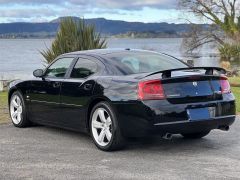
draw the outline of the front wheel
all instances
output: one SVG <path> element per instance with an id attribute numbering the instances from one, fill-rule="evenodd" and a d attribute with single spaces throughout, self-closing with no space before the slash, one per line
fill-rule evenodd
<path id="1" fill-rule="evenodd" d="M 18 91 L 17 91 L 13 93 L 11 97 L 9 107 L 10 115 L 13 125 L 17 127 L 27 127 L 30 123 L 27 118 L 27 116 L 25 104 L 22 94 Z"/>
<path id="2" fill-rule="evenodd" d="M 183 137 L 191 139 L 199 139 L 206 136 L 211 132 L 209 131 L 205 131 L 203 132 L 193 133 L 185 134 L 181 134 Z"/>
<path id="3" fill-rule="evenodd" d="M 110 151 L 117 150 L 121 148 L 125 145 L 125 142 L 123 137 L 116 117 L 114 112 L 109 103 L 105 102 L 101 102 L 96 105 L 93 109 L 91 113 L 90 120 L 90 130 L 92 138 L 96 146 L 100 149 L 104 151 Z"/>

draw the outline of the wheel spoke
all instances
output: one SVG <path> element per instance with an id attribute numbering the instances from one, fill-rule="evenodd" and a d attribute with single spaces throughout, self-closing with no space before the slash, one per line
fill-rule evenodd
<path id="1" fill-rule="evenodd" d="M 111 139 L 112 135 L 109 129 L 107 129 L 106 132 L 106 136 L 109 142 Z"/>
<path id="2" fill-rule="evenodd" d="M 11 105 L 16 108 L 18 108 L 18 105 L 16 101 L 14 100 L 12 100 Z"/>
<path id="3" fill-rule="evenodd" d="M 110 115 L 106 120 L 106 121 L 108 128 L 111 124 L 112 123 L 111 120 Z"/>
<path id="4" fill-rule="evenodd" d="M 100 109 L 98 110 L 98 114 L 99 116 L 101 121 L 105 123 L 106 121 L 105 115 L 104 114 L 104 110 Z"/>
<path id="5" fill-rule="evenodd" d="M 16 111 L 12 113 L 12 118 L 16 118 L 18 114 L 18 112 Z"/>
<path id="6" fill-rule="evenodd" d="M 93 127 L 98 129 L 102 129 L 103 127 L 103 123 L 97 121 L 93 121 Z"/>
<path id="7" fill-rule="evenodd" d="M 21 101 L 19 97 L 16 98 L 16 102 L 19 108 L 20 104 L 21 106 Z"/>
<path id="8" fill-rule="evenodd" d="M 21 120 L 21 113 L 17 113 L 17 119 L 19 123 Z"/>
<path id="9" fill-rule="evenodd" d="M 99 135 L 98 140 L 101 144 L 102 143 L 104 139 L 105 135 L 105 131 L 103 130 L 102 130 Z"/>

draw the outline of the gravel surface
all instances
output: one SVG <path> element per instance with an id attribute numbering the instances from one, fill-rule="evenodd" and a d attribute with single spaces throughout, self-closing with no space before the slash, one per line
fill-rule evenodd
<path id="1" fill-rule="evenodd" d="M 225 132 L 217 130 L 212 131 L 207 137 L 199 140 L 187 140 L 178 135 L 174 136 L 172 140 L 165 140 L 158 137 L 144 139 L 132 140 L 124 150 L 110 153 L 100 151 L 93 144 L 90 137 L 81 133 L 77 133 L 49 127 L 39 126 L 29 128 L 21 129 L 16 128 L 9 124 L 1 125 L 0 128 L 0 180 L 5 179 L 9 180 L 16 179 L 95 179 L 192 179 L 240 179 L 240 121 L 239 117 L 231 128 L 229 132 Z"/>

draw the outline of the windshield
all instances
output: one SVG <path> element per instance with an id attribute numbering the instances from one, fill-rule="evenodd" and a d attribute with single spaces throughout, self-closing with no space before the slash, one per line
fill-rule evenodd
<path id="1" fill-rule="evenodd" d="M 179 60 L 176 59 L 162 54 L 150 52 L 123 52 L 121 53 L 116 53 L 108 54 L 107 57 L 112 60 L 111 62 L 121 73 L 125 75 L 143 73 L 147 73 L 166 70 L 170 69 L 183 68 L 187 68 L 188 66 Z"/>

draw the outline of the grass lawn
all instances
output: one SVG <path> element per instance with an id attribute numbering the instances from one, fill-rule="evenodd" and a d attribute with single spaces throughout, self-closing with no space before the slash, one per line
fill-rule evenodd
<path id="1" fill-rule="evenodd" d="M 237 109 L 237 113 L 240 114 L 240 87 L 233 87 L 231 88 L 233 93 L 234 93 L 236 99 Z"/>
<path id="2" fill-rule="evenodd" d="M 240 77 L 230 77 L 228 78 L 230 83 L 233 88 L 233 86 L 237 87 L 235 86 L 239 87 L 240 87 Z"/>
<path id="3" fill-rule="evenodd" d="M 232 87 L 231 86 L 232 91 L 234 94 L 236 99 L 237 109 L 237 113 L 240 114 L 240 77 L 232 77 L 228 78 L 230 83 Z"/>
<path id="4" fill-rule="evenodd" d="M 3 123 L 10 122 L 8 111 L 7 102 L 7 92 L 0 92 L 0 124 Z"/>

